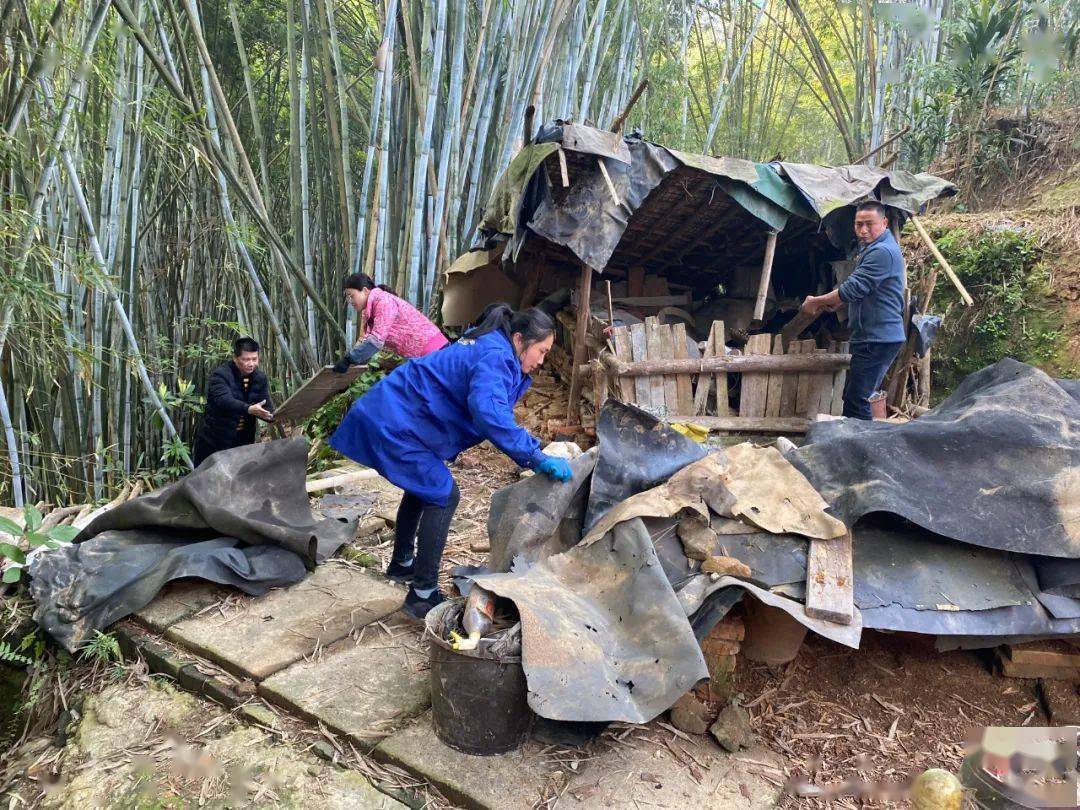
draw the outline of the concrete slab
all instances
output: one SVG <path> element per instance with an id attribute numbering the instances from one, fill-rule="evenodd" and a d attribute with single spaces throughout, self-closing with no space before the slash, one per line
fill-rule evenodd
<path id="1" fill-rule="evenodd" d="M 354 630 L 396 611 L 404 600 L 404 590 L 376 576 L 330 562 L 319 567 L 302 582 L 287 589 L 273 591 L 265 596 L 244 600 L 234 612 L 225 616 L 215 613 L 188 619 L 170 627 L 165 634 L 166 638 L 216 663 L 238 676 L 259 681 L 312 653 L 318 648 L 329 646 Z"/>
<path id="2" fill-rule="evenodd" d="M 272 676 L 259 685 L 259 692 L 264 698 L 308 719 L 320 721 L 332 730 L 348 737 L 363 747 L 372 745 L 430 707 L 430 690 L 427 652 L 417 641 L 417 633 L 402 629 L 394 629 L 395 638 L 371 626 L 358 646 L 346 638 L 341 648 L 327 650 L 318 661 L 300 661 Z"/>
<path id="3" fill-rule="evenodd" d="M 723 752 L 715 742 L 703 736 L 690 741 L 676 737 L 664 730 L 645 727 L 639 740 L 631 736 L 619 743 L 606 734 L 588 747 L 590 757 L 585 768 L 569 772 L 570 780 L 560 800 L 560 805 L 587 810 L 657 806 L 664 807 L 773 808 L 782 790 L 759 775 L 764 772 L 774 779 L 783 780 L 779 757 L 765 748 L 752 748 L 734 755 Z"/>
<path id="4" fill-rule="evenodd" d="M 553 754 L 546 754 L 547 747 L 531 741 L 518 752 L 490 757 L 470 756 L 451 749 L 438 740 L 432 727 L 430 712 L 414 724 L 383 741 L 373 752 L 376 758 L 403 768 L 432 783 L 453 803 L 470 810 L 531 810 L 562 777 L 565 768 Z"/>
<path id="5" fill-rule="evenodd" d="M 234 591 L 204 580 L 175 580 L 164 587 L 150 604 L 133 614 L 133 618 L 148 629 L 156 633 L 163 633 L 170 626 L 197 613 L 201 610 L 220 601 Z"/>

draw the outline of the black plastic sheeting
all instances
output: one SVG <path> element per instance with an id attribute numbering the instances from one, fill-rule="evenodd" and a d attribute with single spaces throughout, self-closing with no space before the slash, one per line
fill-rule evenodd
<path id="1" fill-rule="evenodd" d="M 146 606 L 169 580 L 192 576 L 235 587 L 254 595 L 302 580 L 308 567 L 330 555 L 356 534 L 356 520 L 317 519 L 312 513 L 305 488 L 307 441 L 297 438 L 250 445 L 216 453 L 186 477 L 155 492 L 120 505 L 94 520 L 69 546 L 35 556 L 30 568 L 30 591 L 35 601 L 34 620 L 64 647 L 72 651 L 103 627 Z"/>
<path id="2" fill-rule="evenodd" d="M 981 547 L 1062 558 L 1080 558 L 1080 403 L 1059 384 L 1038 369 L 1008 358 L 968 376 L 951 396 L 923 417 L 902 425 L 845 419 L 811 424 L 807 444 L 787 456 L 831 505 L 834 514 L 849 525 L 871 512 L 887 512 L 905 518 L 937 534 Z"/>
<path id="3" fill-rule="evenodd" d="M 681 468 L 707 455 L 703 447 L 674 430 L 639 408 L 609 400 L 602 409 L 597 429 L 600 452 L 592 479 L 584 527 L 586 532 L 615 505 L 634 495 L 660 485 Z"/>
<path id="4" fill-rule="evenodd" d="M 915 355 L 920 358 L 926 356 L 933 345 L 942 322 L 942 317 L 938 315 L 914 315 L 911 319 L 912 333 L 915 337 Z"/>
<path id="5" fill-rule="evenodd" d="M 528 219 L 528 228 L 540 237 L 568 248 L 590 267 L 603 270 L 627 228 L 630 217 L 661 182 L 666 174 L 681 166 L 668 150 L 642 140 L 629 138 L 625 141 L 631 157 L 629 164 L 613 161 L 605 165 L 621 204 L 616 206 L 603 175 L 597 171 L 575 180 L 565 197 L 559 200 L 539 186 L 527 194 L 522 210 L 532 212 Z M 510 247 L 516 253 L 516 245 L 523 235 L 516 233 Z"/>

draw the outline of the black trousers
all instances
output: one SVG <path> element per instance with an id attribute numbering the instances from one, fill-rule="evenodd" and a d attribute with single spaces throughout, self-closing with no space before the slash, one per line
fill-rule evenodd
<path id="1" fill-rule="evenodd" d="M 851 363 L 847 376 L 843 397 L 843 416 L 869 421 L 873 418 L 868 398 L 879 389 L 885 375 L 904 343 L 902 341 L 889 343 L 865 342 L 854 342 L 850 344 Z"/>
<path id="2" fill-rule="evenodd" d="M 425 502 L 418 497 L 406 492 L 399 506 L 396 519 L 393 561 L 404 564 L 411 558 L 415 561 L 412 587 L 416 590 L 426 590 L 437 587 L 440 561 L 445 547 L 452 519 L 460 500 L 460 492 L 455 481 L 445 507 L 441 507 Z"/>

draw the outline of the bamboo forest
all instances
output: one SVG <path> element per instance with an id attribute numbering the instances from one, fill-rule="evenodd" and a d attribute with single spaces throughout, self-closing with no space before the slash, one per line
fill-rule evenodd
<path id="1" fill-rule="evenodd" d="M 436 318 L 446 267 L 473 245 L 490 193 L 512 158 L 544 122 L 560 119 L 607 129 L 628 109 L 624 131 L 692 153 L 822 164 L 855 163 L 937 173 L 959 186 L 958 210 L 974 210 L 995 174 L 1010 171 L 1010 137 L 1000 120 L 1034 121 L 1077 109 L 1080 6 L 1067 0 L 918 0 L 900 3 L 826 0 L 57 0 L 0 0 L 0 242 L 4 262 L 0 280 L 0 502 L 74 504 L 106 500 L 138 475 L 165 481 L 187 472 L 207 377 L 238 335 L 256 335 L 263 345 L 262 366 L 278 399 L 351 345 L 358 325 L 342 297 L 342 278 L 363 271 Z"/>

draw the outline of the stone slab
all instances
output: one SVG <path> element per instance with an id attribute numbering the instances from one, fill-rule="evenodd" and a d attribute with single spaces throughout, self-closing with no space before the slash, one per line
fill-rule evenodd
<path id="1" fill-rule="evenodd" d="M 163 633 L 171 626 L 220 601 L 234 591 L 204 580 L 187 579 L 168 582 L 150 604 L 133 614 L 133 618 L 145 627 L 156 633 Z"/>
<path id="2" fill-rule="evenodd" d="M 469 810 L 532 810 L 546 793 L 546 787 L 566 768 L 551 755 L 545 755 L 545 746 L 530 741 L 519 751 L 503 755 L 484 757 L 460 753 L 441 743 L 435 735 L 429 712 L 412 725 L 386 739 L 375 748 L 373 754 L 377 759 L 396 765 L 433 784 L 453 803 Z"/>
<path id="3" fill-rule="evenodd" d="M 398 630 L 396 639 L 371 627 L 360 645 L 346 639 L 341 649 L 328 650 L 319 661 L 300 661 L 272 676 L 259 685 L 259 692 L 264 698 L 308 719 L 320 721 L 330 729 L 348 737 L 362 746 L 370 746 L 426 710 L 431 705 L 427 651 L 416 643 L 416 633 Z"/>
<path id="4" fill-rule="evenodd" d="M 732 755 L 724 752 L 707 737 L 696 737 L 691 741 L 675 737 L 667 731 L 648 727 L 647 738 L 614 742 L 606 736 L 588 746 L 591 756 L 583 768 L 567 771 L 570 780 L 560 800 L 560 807 L 606 810 L 655 806 L 677 808 L 744 808 L 756 810 L 775 807 L 782 789 L 761 777 L 761 771 L 782 782 L 784 778 L 779 757 L 767 749 L 757 747 Z M 661 740 L 670 742 L 678 756 Z"/>
<path id="5" fill-rule="evenodd" d="M 165 634 L 166 638 L 214 662 L 236 675 L 259 681 L 314 652 L 318 648 L 329 646 L 358 628 L 398 610 L 403 602 L 404 590 L 378 577 L 331 562 L 323 565 L 297 585 L 243 601 L 238 609 L 223 616 L 217 612 L 185 620 L 169 628 Z"/>

